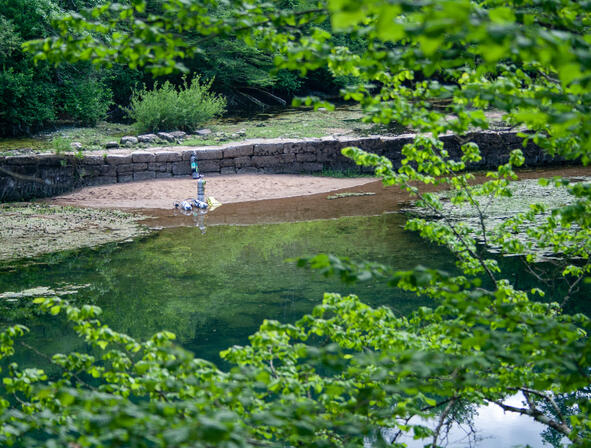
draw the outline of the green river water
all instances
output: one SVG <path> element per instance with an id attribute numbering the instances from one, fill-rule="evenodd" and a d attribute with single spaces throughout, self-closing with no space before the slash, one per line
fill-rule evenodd
<path id="1" fill-rule="evenodd" d="M 113 328 L 143 339 L 162 329 L 176 333 L 179 343 L 200 357 L 219 362 L 217 352 L 235 344 L 245 344 L 264 319 L 277 319 L 284 322 L 296 320 L 320 302 L 325 291 L 357 294 L 371 305 L 387 305 L 403 315 L 422 305 L 428 304 L 428 300 L 390 288 L 384 283 L 374 282 L 343 286 L 337 279 L 327 279 L 316 273 L 300 269 L 285 259 L 324 252 L 360 260 L 374 260 L 403 270 L 420 264 L 452 271 L 455 266 L 447 250 L 430 245 L 416 235 L 402 230 L 404 219 L 400 213 L 386 213 L 378 216 L 364 216 L 302 222 L 241 226 L 237 225 L 210 226 L 204 234 L 196 227 L 180 227 L 163 229 L 137 241 L 45 256 L 32 262 L 6 263 L 0 267 L 0 291 L 18 291 L 39 286 L 58 288 L 67 285 L 88 285 L 75 296 L 77 300 L 98 305 L 105 311 L 101 319 Z M 32 329 L 26 340 L 43 352 L 51 353 L 86 349 L 61 320 L 32 313 L 5 313 L 0 320 L 15 319 Z M 498 434 L 509 434 L 507 441 L 540 446 L 539 432 L 544 428 L 526 419 L 503 421 L 501 433 L 493 424 L 498 415 L 486 418 L 483 429 L 498 436 L 491 443 L 484 441 L 479 447 L 504 445 Z M 525 274 L 516 260 L 504 261 L 519 287 L 532 287 L 536 282 Z M 15 360 L 26 364 L 45 364 L 36 354 L 19 352 Z M 576 311 L 588 311 L 583 307 L 575 304 Z"/>
<path id="2" fill-rule="evenodd" d="M 195 226 L 164 229 L 138 241 L 122 245 L 112 245 L 43 257 L 34 264 L 5 267 L 0 276 L 0 291 L 17 291 L 38 286 L 57 288 L 70 284 L 90 284 L 76 295 L 76 299 L 95 304 L 104 309 L 103 320 L 117 330 L 143 339 L 164 328 L 176 333 L 180 344 L 201 356 L 216 361 L 218 351 L 235 344 L 244 344 L 265 318 L 293 322 L 320 302 L 324 291 L 354 293 L 373 304 L 388 304 L 405 314 L 426 301 L 375 282 L 348 286 L 340 284 L 337 279 L 327 279 L 316 273 L 300 269 L 285 259 L 325 252 L 357 259 L 373 260 L 404 269 L 421 263 L 446 269 L 453 266 L 444 250 L 428 247 L 419 237 L 402 231 L 403 219 L 401 215 L 392 213 L 373 217 L 348 217 L 331 220 L 246 226 L 211 226 L 204 235 Z M 23 317 L 23 322 L 32 328 L 31 340 L 45 352 L 76 349 L 77 340 L 51 317 Z"/>

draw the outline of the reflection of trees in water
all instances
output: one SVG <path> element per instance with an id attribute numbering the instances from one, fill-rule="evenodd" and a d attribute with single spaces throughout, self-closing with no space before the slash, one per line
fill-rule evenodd
<path id="1" fill-rule="evenodd" d="M 572 393 L 557 395 L 550 392 L 537 391 L 529 388 L 520 389 L 519 394 L 508 397 L 505 401 L 489 401 L 488 406 L 497 406 L 502 412 L 515 413 L 533 418 L 544 426 L 540 434 L 541 441 L 555 448 L 564 447 L 565 434 L 570 432 L 569 418 L 580 413 L 579 403 L 589 402 L 591 395 L 591 385 Z M 404 420 L 399 420 L 400 425 L 421 425 L 433 432 L 433 440 L 436 440 L 437 446 L 450 447 L 477 448 L 485 439 L 495 439 L 494 435 L 487 435 L 484 431 L 488 430 L 475 423 L 481 408 L 475 404 L 462 400 L 440 399 L 437 406 L 440 410 L 438 416 L 427 420 L 415 416 Z M 394 428 L 381 428 L 365 440 L 365 447 L 369 448 L 376 445 L 379 439 L 390 445 L 403 442 L 407 443 L 412 440 L 412 436 L 400 429 Z M 521 406 L 517 405 L 515 401 L 521 401 Z M 430 407 L 423 410 L 428 411 Z"/>
<path id="2" fill-rule="evenodd" d="M 474 424 L 474 418 L 478 410 L 478 406 L 463 400 L 439 400 L 441 403 L 441 413 L 438 419 L 423 420 L 417 417 L 413 417 L 400 421 L 401 425 L 416 424 L 422 424 L 434 432 L 437 436 L 437 446 L 448 446 L 451 442 L 462 443 L 462 447 L 469 448 L 476 447 L 478 442 L 483 439 L 478 436 L 478 429 Z M 380 440 L 384 441 L 387 445 L 393 445 L 397 443 L 408 442 L 410 437 L 408 433 L 400 429 L 388 428 L 383 428 L 378 430 L 370 437 L 366 439 L 364 444 L 365 448 L 371 448 Z"/>
<path id="3" fill-rule="evenodd" d="M 443 267 L 451 267 L 445 251 L 427 247 L 417 236 L 401 230 L 402 217 L 391 214 L 382 216 L 341 218 L 336 220 L 245 226 L 210 226 L 204 236 L 197 228 L 175 228 L 153 233 L 129 244 L 110 244 L 102 247 L 54 254 L 21 264 L 13 263 L 12 271 L 0 278 L 0 290 L 18 290 L 41 285 L 53 286 L 67 278 L 69 282 L 91 284 L 76 296 L 76 303 L 94 304 L 103 308 L 103 320 L 117 330 L 142 338 L 150 337 L 156 330 L 167 329 L 176 333 L 180 343 L 192 349 L 214 353 L 240 341 L 246 343 L 246 337 L 256 330 L 264 318 L 292 321 L 310 310 L 312 306 L 320 301 L 326 289 L 343 289 L 337 280 L 326 280 L 316 274 L 310 274 L 284 261 L 288 258 L 321 252 L 328 252 L 357 259 L 371 258 L 402 268 L 408 267 L 410 253 L 414 258 L 410 263 L 425 263 L 427 259 Z M 396 293 L 371 282 L 353 287 L 352 291 L 368 300 L 391 305 L 399 313 L 408 313 L 421 303 L 412 294 Z M 56 335 L 49 318 L 22 307 L 13 312 L 22 314 L 20 320 L 10 319 L 36 328 L 37 342 L 42 345 L 50 345 L 49 337 L 56 338 L 51 344 L 71 338 L 69 334 Z"/>
<path id="4" fill-rule="evenodd" d="M 497 259 L 507 277 L 511 279 L 516 288 L 526 291 L 536 288 L 544 290 L 546 296 L 540 300 L 547 302 L 559 302 L 567 314 L 583 313 L 591 317 L 591 303 L 585 299 L 591 290 L 589 285 L 582 281 L 583 276 L 575 277 L 565 276 L 561 274 L 568 265 L 578 265 L 582 267 L 586 262 L 582 260 L 565 259 L 557 257 L 553 259 L 546 259 L 541 262 L 533 264 L 526 261 L 525 256 L 504 257 L 498 256 Z"/>
<path id="5" fill-rule="evenodd" d="M 150 336 L 156 329 L 168 329 L 177 333 L 180 342 L 193 348 L 199 357 L 211 357 L 220 349 L 238 342 L 256 329 L 262 319 L 270 317 L 287 321 L 308 311 L 314 299 L 320 299 L 326 284 L 313 285 L 314 275 L 299 271 L 282 262 L 287 257 L 327 250 L 359 259 L 370 258 L 397 265 L 398 269 L 417 262 L 408 254 L 450 267 L 446 251 L 429 248 L 412 234 L 399 232 L 400 220 L 393 216 L 372 218 L 350 218 L 336 221 L 238 227 L 211 227 L 204 236 L 196 229 L 174 229 L 147 237 L 126 247 L 110 245 L 97 250 L 86 250 L 46 257 L 48 264 L 27 266 L 10 274 L 13 280 L 4 279 L 2 286 L 19 284 L 34 285 L 42 279 L 50 285 L 66 277 L 91 283 L 90 287 L 79 295 L 79 301 L 99 304 L 105 311 L 105 320 L 116 329 L 141 337 Z M 480 439 L 473 423 L 477 409 L 459 400 L 440 402 L 440 417 L 429 424 L 437 432 L 438 445 L 449 442 L 454 431 L 461 431 L 465 445 L 474 446 Z M 44 344 L 51 340 L 51 351 L 63 352 L 80 349 L 76 346 L 62 347 L 77 340 L 39 318 L 33 322 L 36 333 L 33 342 Z M 388 295 L 382 290 L 363 289 L 375 284 L 360 283 L 358 295 L 366 300 L 371 292 L 404 315 L 417 307 L 417 300 L 403 295 Z M 518 258 L 502 259 L 503 268 L 508 267 L 523 290 L 538 286 L 535 279 L 520 267 Z M 524 411 L 561 422 L 555 408 L 532 392 L 533 411 L 526 402 L 522 407 Z M 576 411 L 566 398 L 562 415 L 567 417 Z M 555 430 L 546 430 L 548 440 L 559 440 Z M 540 266 L 548 270 L 546 275 L 551 276 L 555 266 Z M 394 439 L 397 434 L 383 430 L 384 436 Z"/>
<path id="6" fill-rule="evenodd" d="M 580 403 L 589 403 L 591 399 L 591 386 L 588 386 L 571 393 L 558 395 L 548 394 L 552 399 L 552 401 L 535 398 L 538 408 L 542 411 L 544 415 L 554 420 L 563 422 L 567 425 L 570 417 L 581 413 Z M 552 446 L 558 448 L 562 447 L 564 438 L 562 433 L 548 426 L 542 433 L 543 440 Z"/>

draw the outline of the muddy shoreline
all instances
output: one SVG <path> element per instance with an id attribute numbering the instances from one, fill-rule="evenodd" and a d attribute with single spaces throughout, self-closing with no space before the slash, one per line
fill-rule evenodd
<path id="1" fill-rule="evenodd" d="M 98 246 L 106 243 L 130 240 L 149 233 L 149 229 L 138 222 L 144 217 L 138 214 L 128 213 L 116 210 L 83 208 L 24 203 L 4 205 L 0 206 L 0 261 L 28 258 L 50 253 L 67 250 Z"/>
<path id="2" fill-rule="evenodd" d="M 340 179 L 303 176 L 268 175 L 264 183 L 260 175 L 250 175 L 239 181 L 239 176 L 220 176 L 208 179 L 208 194 L 217 193 L 220 199 L 226 198 L 226 203 L 217 209 L 204 215 L 183 215 L 173 208 L 171 198 L 162 198 L 167 194 L 174 194 L 177 199 L 193 190 L 195 181 L 185 179 L 173 180 L 191 191 L 170 189 L 172 184 L 155 181 L 149 182 L 150 190 L 144 182 L 87 188 L 66 197 L 50 199 L 45 202 L 0 205 L 0 261 L 28 258 L 59 251 L 98 246 L 106 243 L 131 240 L 160 228 L 186 226 L 241 225 L 331 219 L 347 216 L 374 215 L 398 211 L 412 199 L 396 187 L 384 187 L 380 181 L 373 178 Z M 523 170 L 518 173 L 521 180 L 560 175 L 570 177 L 591 176 L 591 167 L 562 167 L 554 169 Z M 125 191 L 136 199 L 121 197 L 97 189 L 116 189 L 123 186 L 136 192 Z M 149 207 L 155 203 L 145 199 L 146 195 L 162 196 L 158 199 L 169 206 Z M 364 193 L 358 196 L 335 197 L 335 193 Z M 155 187 L 167 185 L 167 192 L 159 192 Z M 477 175 L 476 181 L 484 181 L 484 175 Z M 106 194 L 101 200 L 100 191 Z"/>

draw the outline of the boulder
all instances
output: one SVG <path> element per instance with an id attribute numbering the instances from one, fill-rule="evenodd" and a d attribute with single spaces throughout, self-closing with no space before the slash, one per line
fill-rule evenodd
<path id="1" fill-rule="evenodd" d="M 144 135 L 139 135 L 137 138 L 140 143 L 153 143 L 157 141 L 158 140 L 158 136 L 154 134 L 142 134 Z"/>
<path id="2" fill-rule="evenodd" d="M 157 137 L 163 140 L 170 142 L 175 142 L 176 140 L 174 136 L 170 133 L 164 132 L 159 132 L 155 135 L 157 135 Z"/>
<path id="3" fill-rule="evenodd" d="M 83 147 L 81 143 L 79 142 L 71 142 L 70 145 L 71 149 L 75 151 L 79 151 L 83 149 Z"/>
<path id="4" fill-rule="evenodd" d="M 115 141 L 111 141 L 106 143 L 105 146 L 106 149 L 114 149 L 119 148 L 119 143 Z"/>
<path id="5" fill-rule="evenodd" d="M 120 144 L 125 146 L 134 145 L 138 143 L 139 141 L 137 137 L 133 136 L 123 136 L 120 140 Z"/>
<path id="6" fill-rule="evenodd" d="M 213 132 L 209 129 L 200 129 L 202 130 L 197 130 L 195 133 L 195 135 L 202 136 L 207 136 L 211 134 Z"/>
<path id="7" fill-rule="evenodd" d="M 187 136 L 187 134 L 185 132 L 181 131 L 173 131 L 175 132 L 170 132 L 170 135 L 174 137 L 177 140 L 181 140 L 186 138 Z"/>

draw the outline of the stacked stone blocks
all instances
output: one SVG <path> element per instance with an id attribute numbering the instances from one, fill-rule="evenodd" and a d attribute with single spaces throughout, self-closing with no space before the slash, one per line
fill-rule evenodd
<path id="1" fill-rule="evenodd" d="M 155 148 L 127 153 L 88 154 L 83 156 L 46 154 L 0 157 L 0 191 L 0 201 L 27 200 L 33 198 L 57 195 L 80 187 L 191 175 L 190 161 L 191 154 L 196 153 L 200 172 L 206 175 L 254 173 L 310 173 L 325 170 L 361 170 L 371 172 L 372 168 L 360 168 L 340 153 L 344 147 L 353 146 L 388 157 L 397 168 L 400 164 L 402 147 L 413 141 L 414 135 L 407 134 L 393 137 L 345 137 L 293 140 L 273 140 L 230 144 L 219 147 L 207 147 L 197 148 L 185 147 Z M 518 148 L 523 150 L 527 166 L 537 166 L 564 163 L 562 159 L 549 157 L 530 141 L 524 149 L 522 138 L 514 131 L 499 132 L 485 131 L 472 134 L 461 140 L 453 135 L 442 136 L 445 148 L 453 158 L 459 158 L 461 142 L 472 141 L 478 144 L 481 150 L 482 160 L 469 168 L 474 169 L 494 168 L 507 161 L 511 150 Z"/>

